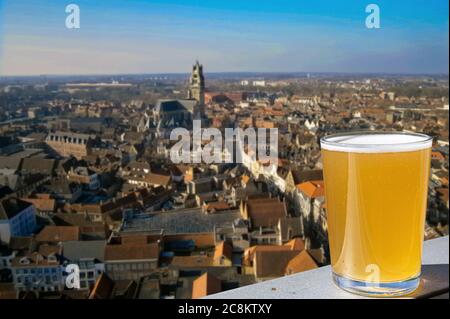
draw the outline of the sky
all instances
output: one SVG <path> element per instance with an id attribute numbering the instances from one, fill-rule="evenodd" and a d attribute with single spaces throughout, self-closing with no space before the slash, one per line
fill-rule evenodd
<path id="1" fill-rule="evenodd" d="M 0 75 L 19 75 L 183 73 L 188 72 L 197 58 L 202 63 L 206 72 L 314 72 L 448 74 L 449 64 L 449 37 L 448 0 L 283 0 L 164 0 L 0 0 Z M 366 6 L 372 2 L 380 7 L 381 29 L 366 29 Z M 80 7 L 80 29 L 66 29 L 65 22 L 67 15 L 65 8 L 72 2 Z"/>

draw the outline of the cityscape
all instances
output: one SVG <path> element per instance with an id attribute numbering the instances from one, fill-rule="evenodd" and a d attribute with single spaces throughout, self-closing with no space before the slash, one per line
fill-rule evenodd
<path id="1" fill-rule="evenodd" d="M 333 133 L 370 131 L 420 132 L 433 137 L 433 144 L 424 237 L 426 241 L 448 235 L 449 189 L 449 73 L 423 72 L 327 72 L 259 71 L 208 72 L 221 69 L 221 65 L 204 62 L 197 54 L 192 56 L 181 72 L 100 74 L 70 74 L 0 75 L 0 299 L 196 299 L 273 279 L 313 270 L 330 264 L 324 183 L 320 138 Z M 247 156 L 241 161 L 174 163 L 170 153 L 177 141 L 170 135 L 176 128 L 183 128 L 192 135 L 194 120 L 199 120 L 203 129 L 214 128 L 224 136 L 227 128 L 277 130 L 277 150 L 276 167 L 269 169 L 270 161 Z M 242 149 L 246 155 L 256 151 L 248 145 Z M 200 139 L 201 147 L 207 147 L 212 140 Z"/>

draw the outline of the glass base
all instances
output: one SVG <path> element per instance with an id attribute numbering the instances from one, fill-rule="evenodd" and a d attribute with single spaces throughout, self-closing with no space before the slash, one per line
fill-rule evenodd
<path id="1" fill-rule="evenodd" d="M 349 279 L 339 275 L 333 273 L 333 280 L 337 286 L 346 291 L 356 294 L 372 297 L 395 297 L 404 296 L 413 292 L 417 289 L 420 283 L 420 276 L 415 277 L 408 280 L 398 282 L 386 283 L 376 283 L 360 281 Z"/>

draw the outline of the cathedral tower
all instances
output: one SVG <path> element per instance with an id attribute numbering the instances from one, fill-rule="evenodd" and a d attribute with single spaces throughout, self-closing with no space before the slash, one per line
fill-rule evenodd
<path id="1" fill-rule="evenodd" d="M 188 95 L 188 99 L 194 99 L 198 102 L 199 106 L 204 106 L 205 94 L 205 83 L 203 73 L 203 66 L 198 63 L 200 62 L 196 61 L 196 63 L 193 67 L 192 73 L 189 80 Z"/>

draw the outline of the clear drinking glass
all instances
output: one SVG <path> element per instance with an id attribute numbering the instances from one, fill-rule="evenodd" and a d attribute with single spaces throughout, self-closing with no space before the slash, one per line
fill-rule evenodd
<path id="1" fill-rule="evenodd" d="M 424 134 L 389 132 L 360 132 L 354 133 L 331 135 L 321 139 L 329 239 L 333 279 L 338 286 L 347 291 L 372 296 L 395 296 L 408 294 L 417 288 L 420 281 L 422 248 L 424 233 L 432 138 Z"/>

